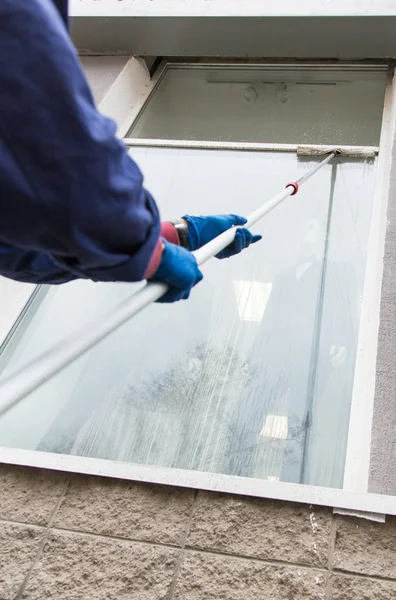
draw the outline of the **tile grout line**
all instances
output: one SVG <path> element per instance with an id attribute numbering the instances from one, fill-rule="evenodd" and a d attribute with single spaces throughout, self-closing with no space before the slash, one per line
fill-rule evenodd
<path id="1" fill-rule="evenodd" d="M 328 571 L 328 567 L 321 565 L 302 562 L 285 561 L 268 558 L 261 558 L 256 556 L 233 553 L 229 553 L 219 550 L 203 548 L 187 545 L 184 540 L 186 535 L 181 543 L 162 542 L 154 539 L 142 539 L 130 537 L 124 537 L 103 533 L 89 531 L 85 531 L 80 529 L 57 526 L 52 526 L 51 529 L 54 532 L 76 534 L 77 536 L 90 537 L 100 540 L 109 540 L 125 544 L 133 544 L 149 546 L 157 546 L 174 550 L 178 550 L 183 548 L 188 552 L 199 554 L 205 554 L 238 560 L 255 562 L 260 564 L 273 565 L 281 567 L 286 567 L 301 568 L 324 572 Z M 11 524 L 21 525 L 28 528 L 34 528 L 38 530 L 46 530 L 46 526 L 35 525 L 25 522 L 10 520 L 0 519 L 0 522 Z M 396 580 L 396 576 L 394 579 L 373 575 L 367 577 L 387 579 L 391 581 Z M 349 574 L 359 576 L 359 573 L 348 572 Z"/>
<path id="2" fill-rule="evenodd" d="M 218 556 L 224 558 L 252 562 L 263 565 L 270 566 L 276 566 L 284 568 L 290 567 L 292 568 L 313 570 L 325 573 L 327 572 L 327 568 L 322 566 L 309 564 L 269 559 L 263 559 L 252 556 L 248 556 L 228 553 L 218 551 L 201 549 L 188 546 L 184 548 L 189 552 L 197 554 L 207 554 L 211 556 Z"/>
<path id="3" fill-rule="evenodd" d="M 52 512 L 47 524 L 46 528 L 44 529 L 45 533 L 41 542 L 39 548 L 25 577 L 19 588 L 14 600 L 22 600 L 23 595 L 26 589 L 28 583 L 35 567 L 38 563 L 41 558 L 43 551 L 48 539 L 51 529 L 52 524 L 64 498 L 72 478 L 72 476 L 69 476 L 64 485 L 63 490 L 58 499 Z"/>
<path id="4" fill-rule="evenodd" d="M 385 576 L 368 574 L 342 570 L 343 569 L 334 568 L 333 572 L 348 579 L 352 578 L 355 579 L 359 578 L 372 580 L 392 583 L 396 583 L 396 577 L 394 578 Z"/>
<path id="5" fill-rule="evenodd" d="M 173 600 L 176 589 L 177 582 L 178 582 L 184 560 L 186 547 L 189 534 L 191 530 L 193 518 L 198 500 L 199 490 L 195 490 L 189 518 L 184 537 L 181 547 L 181 550 L 176 563 L 175 569 L 169 591 L 167 595 L 166 600 Z"/>
<path id="6" fill-rule="evenodd" d="M 6 519 L 0 518 L 0 523 L 10 525 L 15 525 L 24 527 L 29 528 L 45 531 L 47 527 L 48 526 L 44 524 L 42 525 L 36 524 L 25 521 L 21 521 L 13 519 Z"/>
<path id="7" fill-rule="evenodd" d="M 213 556 L 217 556 L 232 559 L 253 562 L 270 566 L 273 565 L 281 567 L 288 567 L 310 569 L 310 570 L 327 572 L 327 568 L 322 566 L 300 562 L 301 563 L 260 558 L 253 556 L 237 554 L 233 554 L 214 550 L 210 550 L 187 545 L 184 541 L 185 535 L 181 544 L 175 544 L 150 540 L 145 540 L 134 538 L 129 538 L 100 533 L 84 531 L 75 529 L 71 529 L 55 526 L 50 529 L 54 532 L 74 534 L 78 536 L 89 537 L 100 540 L 109 540 L 125 544 L 134 544 L 148 546 L 157 546 L 174 550 L 178 550 L 183 549 L 189 552 L 197 554 L 207 554 Z"/>
<path id="8" fill-rule="evenodd" d="M 326 600 L 332 600 L 333 596 L 333 592 L 332 588 L 333 578 L 334 556 L 337 532 L 337 522 L 333 511 L 332 513 L 329 544 L 328 557 L 328 563 L 327 567 L 328 569 L 328 573 L 326 585 L 325 596 Z"/>
<path id="9" fill-rule="evenodd" d="M 62 533 L 67 533 L 74 534 L 86 537 L 90 537 L 98 539 L 109 540 L 126 544 L 132 544 L 156 546 L 172 549 L 181 549 L 183 542 L 179 544 L 168 542 L 162 542 L 149 539 L 147 540 L 134 538 L 124 537 L 102 533 L 93 532 L 66 528 L 67 527 L 54 526 L 51 531 Z"/>
<path id="10" fill-rule="evenodd" d="M 157 546 L 174 550 L 184 550 L 191 553 L 204 555 L 217 556 L 225 558 L 251 562 L 268 566 L 277 566 L 283 568 L 291 567 L 297 569 L 304 569 L 328 573 L 336 573 L 349 578 L 363 578 L 380 581 L 392 582 L 396 582 L 396 575 L 394 578 L 386 576 L 349 571 L 328 566 L 328 567 L 300 562 L 294 562 L 278 560 L 266 558 L 266 559 L 253 556 L 229 553 L 190 546 L 185 543 L 186 535 L 185 535 L 181 544 L 174 544 L 152 540 L 141 540 L 134 538 L 128 538 L 74 529 L 63 528 L 59 527 L 51 527 L 52 532 L 76 534 L 77 536 L 90 537 L 100 540 L 109 540 L 126 544 L 134 544 L 148 546 Z M 47 527 L 16 521 L 12 521 L 0 519 L 2 523 L 21 525 L 30 528 L 45 531 Z M 329 553 L 335 551 L 329 545 Z M 331 529 L 330 536 L 335 537 Z"/>
<path id="11" fill-rule="evenodd" d="M 53 532 L 67 533 L 79 535 L 86 537 L 91 537 L 97 539 L 109 540 L 126 544 L 133 544 L 153 546 L 157 546 L 177 550 L 184 549 L 188 552 L 199 554 L 207 554 L 231 559 L 251 561 L 261 564 L 274 565 L 285 567 L 289 566 L 297 568 L 303 568 L 327 572 L 327 568 L 319 565 L 293 562 L 260 558 L 253 556 L 237 554 L 233 554 L 214 550 L 210 550 L 187 545 L 183 540 L 180 544 L 161 542 L 154 540 L 145 540 L 134 538 L 128 538 L 101 533 L 91 532 L 76 529 L 72 529 L 56 526 L 51 528 Z"/>

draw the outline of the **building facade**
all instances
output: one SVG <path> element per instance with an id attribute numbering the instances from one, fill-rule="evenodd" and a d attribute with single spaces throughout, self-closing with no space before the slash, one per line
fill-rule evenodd
<path id="1" fill-rule="evenodd" d="M 153 307 L 120 328 L 0 418 L 0 526 L 1 530 L 0 599 L 72 598 L 185 599 L 264 599 L 387 600 L 396 597 L 396 442 L 394 342 L 396 338 L 395 290 L 396 198 L 396 85 L 394 81 L 396 2 L 285 2 L 280 6 L 258 8 L 256 2 L 201 0 L 190 6 L 183 2 L 87 0 L 71 2 L 71 31 L 99 109 L 115 120 L 165 219 L 186 213 L 250 212 L 318 164 L 318 158 L 296 156 L 298 147 L 354 148 L 365 155 L 332 161 L 255 227 L 263 236 L 262 245 L 232 261 L 210 262 L 205 268 L 205 282 L 184 306 Z M 132 295 L 130 286 L 76 282 L 55 290 L 0 280 L 0 370 L 8 376 L 90 319 L 115 310 Z"/>

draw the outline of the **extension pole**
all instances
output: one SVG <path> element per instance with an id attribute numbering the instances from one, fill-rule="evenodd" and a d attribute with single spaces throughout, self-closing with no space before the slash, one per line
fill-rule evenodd
<path id="1" fill-rule="evenodd" d="M 144 287 L 107 314 L 101 315 L 88 323 L 77 332 L 71 335 L 11 375 L 3 379 L 0 383 L 0 416 L 5 413 L 65 367 L 101 341 L 126 322 L 150 304 L 157 300 L 167 292 L 168 285 L 160 283 L 147 283 Z M 338 151 L 332 151 L 327 157 L 298 180 L 287 185 L 285 189 L 248 216 L 248 221 L 243 227 L 250 228 L 288 197 L 296 194 L 300 186 L 337 155 Z M 203 264 L 210 258 L 216 255 L 233 241 L 237 228 L 233 227 L 221 234 L 193 253 L 199 266 Z"/>

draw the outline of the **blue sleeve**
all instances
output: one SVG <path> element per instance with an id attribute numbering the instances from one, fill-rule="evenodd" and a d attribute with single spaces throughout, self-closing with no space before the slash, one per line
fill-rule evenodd
<path id="1" fill-rule="evenodd" d="M 48 254 L 42 252 L 23 250 L 0 243 L 0 275 L 22 282 L 41 284 L 62 284 L 79 278 L 69 270 L 56 263 Z"/>
<path id="2" fill-rule="evenodd" d="M 52 0 L 58 11 L 67 29 L 68 29 L 68 0 Z"/>
<path id="3" fill-rule="evenodd" d="M 0 243 L 24 251 L 45 253 L 54 264 L 78 277 L 107 281 L 136 281 L 142 279 L 160 235 L 159 215 L 155 202 L 143 186 L 142 174 L 129 156 L 122 142 L 115 137 L 115 124 L 97 112 L 76 54 L 59 13 L 51 0 L 1 0 L 0 5 L 0 229 Z"/>

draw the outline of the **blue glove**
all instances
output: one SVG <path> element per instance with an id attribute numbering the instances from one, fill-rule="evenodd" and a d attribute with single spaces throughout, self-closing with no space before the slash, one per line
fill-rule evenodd
<path id="1" fill-rule="evenodd" d="M 166 283 L 170 286 L 170 290 L 156 302 L 169 303 L 188 298 L 193 287 L 202 280 L 203 276 L 192 253 L 184 248 L 163 240 L 165 248 L 164 248 L 160 264 L 157 270 L 150 280 Z"/>
<path id="2" fill-rule="evenodd" d="M 247 219 L 238 215 L 231 214 L 227 215 L 206 216 L 200 217 L 186 215 L 182 217 L 188 224 L 188 242 L 191 251 L 196 250 L 233 226 L 242 225 L 246 223 Z M 231 244 L 215 256 L 220 259 L 227 258 L 239 253 L 244 249 L 248 247 L 251 243 L 255 243 L 261 239 L 262 235 L 253 235 L 247 228 L 239 228 L 236 233 L 234 240 Z"/>

